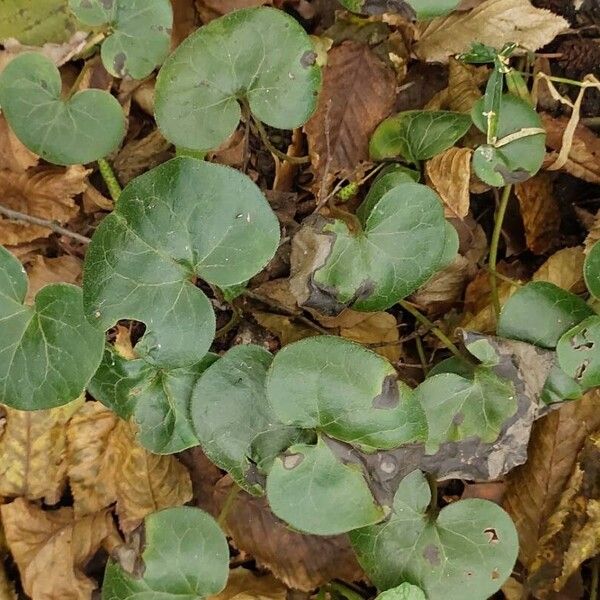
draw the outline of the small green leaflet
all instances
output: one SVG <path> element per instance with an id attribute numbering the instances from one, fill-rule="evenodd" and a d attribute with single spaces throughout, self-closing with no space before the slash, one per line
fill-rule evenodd
<path id="1" fill-rule="evenodd" d="M 226 538 L 213 518 L 199 509 L 191 507 L 175 507 L 153 513 L 145 518 L 145 547 L 141 556 L 144 566 L 143 575 L 133 576 L 111 558 L 107 564 L 102 589 L 102 600 L 197 600 L 217 594 L 226 586 L 229 569 L 229 550 Z"/>
<path id="2" fill-rule="evenodd" d="M 426 478 L 420 471 L 414 471 L 402 480 L 396 493 L 391 518 L 386 522 L 350 532 L 349 536 L 360 563 L 369 577 L 379 589 L 386 590 L 407 581 L 417 585 L 424 591 L 428 600 L 440 600 L 459 598 L 463 600 L 485 600 L 497 592 L 510 575 L 518 553 L 518 540 L 515 527 L 509 516 L 497 505 L 486 500 L 472 499 L 458 501 L 443 508 L 437 517 L 428 513 L 427 508 L 432 498 Z"/>
<path id="3" fill-rule="evenodd" d="M 33 306 L 24 305 L 28 282 L 22 264 L 9 252 L 0 245 L 0 402 L 18 410 L 36 410 L 52 408 L 66 404 L 80 396 L 100 363 L 104 341 L 104 335 L 88 323 L 83 314 L 82 295 L 80 288 L 66 284 L 49 284 L 38 292 Z"/>
<path id="4" fill-rule="evenodd" d="M 600 385 L 600 316 L 595 315 L 585 319 L 564 334 L 557 344 L 557 352 L 560 368 L 572 377 L 586 390 Z"/>
<path id="5" fill-rule="evenodd" d="M 339 0 L 340 4 L 350 11 L 362 14 L 372 15 L 376 15 L 384 13 L 398 13 L 409 18 L 415 13 L 417 20 L 421 21 L 448 14 L 458 6 L 460 0 Z"/>
<path id="6" fill-rule="evenodd" d="M 315 445 L 298 444 L 291 447 L 282 456 L 278 457 L 268 475 L 266 489 L 270 506 L 274 514 L 298 530 L 318 535 L 334 535 L 381 521 L 387 512 L 377 504 L 370 491 L 363 472 L 355 465 L 348 465 L 341 463 L 321 437 Z"/>
<path id="7" fill-rule="evenodd" d="M 412 110 L 399 113 L 385 120 L 377 127 L 371 139 L 369 148 L 371 157 L 376 161 L 399 156 L 410 162 L 416 163 L 421 160 L 428 159 L 451 147 L 466 134 L 472 124 L 469 115 L 448 111 L 430 111 Z"/>
<path id="8" fill-rule="evenodd" d="M 594 314 L 593 310 L 580 298 L 549 282 L 535 281 L 523 286 L 509 298 L 503 307 L 499 319 L 497 331 L 499 336 L 527 342 L 538 346 L 551 349 L 555 347 L 559 339 L 565 332 L 585 318 Z"/>
<path id="9" fill-rule="evenodd" d="M 260 190 L 247 176 L 231 168 L 186 157 L 179 157 L 171 160 L 135 179 L 124 189 L 114 212 L 104 219 L 94 234 L 86 256 L 83 282 L 85 311 L 91 321 L 106 330 L 122 319 L 135 319 L 146 324 L 146 333 L 135 348 L 138 356 L 158 367 L 171 369 L 197 364 L 207 353 L 215 333 L 215 317 L 208 298 L 193 282 L 196 276 L 220 287 L 233 285 L 247 280 L 263 268 L 275 253 L 279 240 L 278 221 Z"/>
<path id="10" fill-rule="evenodd" d="M 381 593 L 377 596 L 375 600 L 427 600 L 427 599 L 423 591 L 417 586 L 405 582 L 396 587 L 392 588 Z"/>
<path id="11" fill-rule="evenodd" d="M 161 64 L 168 54 L 173 20 L 171 4 L 169 0 L 69 0 L 69 6 L 78 19 L 86 25 L 95 27 L 104 26 L 108 29 L 109 34 L 102 44 L 101 55 L 104 66 L 115 77 L 129 77 L 133 79 L 142 79 L 148 76 L 156 66 Z"/>
<path id="12" fill-rule="evenodd" d="M 600 299 L 600 242 L 596 242 L 589 251 L 585 258 L 584 267 L 584 276 L 587 287 L 590 292 L 595 298 Z"/>
<path id="13" fill-rule="evenodd" d="M 309 37 L 296 20 L 283 12 L 272 8 L 259 7 L 235 11 L 212 21 L 187 38 L 168 59 L 160 70 L 157 80 L 155 106 L 157 124 L 167 139 L 175 144 L 189 149 L 205 151 L 218 146 L 236 129 L 242 114 L 240 102 L 246 102 L 255 118 L 273 127 L 287 129 L 298 127 L 306 122 L 315 109 L 321 82 L 320 68 L 315 63 L 316 55 Z"/>
<path id="14" fill-rule="evenodd" d="M 46 160 L 59 165 L 82 164 L 92 162 L 109 154 L 119 146 L 125 134 L 125 118 L 119 102 L 106 91 L 90 89 L 79 91 L 66 101 L 61 100 L 61 78 L 58 70 L 51 60 L 38 53 L 24 53 L 12 60 L 0 75 L 0 106 L 11 128 L 22 143 Z"/>

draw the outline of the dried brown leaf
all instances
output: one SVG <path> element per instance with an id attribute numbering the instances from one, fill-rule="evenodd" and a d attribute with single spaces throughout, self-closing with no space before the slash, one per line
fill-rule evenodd
<path id="1" fill-rule="evenodd" d="M 584 244 L 585 250 L 586 255 L 590 251 L 592 246 L 598 241 L 600 240 L 600 211 L 599 209 L 590 225 Z"/>
<path id="2" fill-rule="evenodd" d="M 4 116 L 0 113 L 0 170 L 7 169 L 16 172 L 22 172 L 38 164 L 39 157 L 24 146 L 17 138 L 8 125 Z"/>
<path id="3" fill-rule="evenodd" d="M 519 560 L 528 568 L 531 566 L 536 555 L 546 522 L 557 506 L 562 492 L 573 470 L 577 458 L 577 454 L 587 436 L 600 427 L 600 412 L 597 407 L 600 400 L 600 390 L 594 390 L 587 393 L 581 400 L 564 404 L 534 424 L 528 451 L 527 463 L 511 472 L 507 478 L 508 485 L 504 505 L 515 522 L 519 534 L 520 548 Z"/>
<path id="4" fill-rule="evenodd" d="M 10 580 L 7 574 L 4 566 L 2 562 L 0 562 L 0 600 L 16 600 L 17 596 L 15 592 L 13 583 Z"/>
<path id="5" fill-rule="evenodd" d="M 287 587 L 270 575 L 258 576 L 252 571 L 240 567 L 230 571 L 226 588 L 220 593 L 216 595 L 208 597 L 208 600 L 248 600 L 285 600 L 287 591 Z"/>
<path id="6" fill-rule="evenodd" d="M 272 0 L 195 0 L 196 8 L 203 22 L 206 23 L 227 13 L 240 9 L 272 4 Z"/>
<path id="7" fill-rule="evenodd" d="M 57 167 L 41 167 L 30 169 L 24 173 L 17 173 L 7 170 L 0 170 L 0 195 L 4 206 L 23 213 L 55 221 L 64 224 L 76 215 L 79 209 L 74 201 L 74 196 L 84 191 L 87 186 L 87 175 L 92 171 L 78 165 L 65 168 Z M 50 229 L 36 225 L 0 218 L 0 245 L 16 245 L 42 237 L 47 237 L 52 233 Z"/>
<path id="8" fill-rule="evenodd" d="M 280 341 L 282 346 L 284 346 L 307 337 L 318 335 L 316 330 L 293 319 L 293 317 L 260 311 L 252 311 L 253 316 L 259 325 L 274 333 Z"/>
<path id="9" fill-rule="evenodd" d="M 463 218 L 469 213 L 470 199 L 470 193 L 469 188 L 471 171 L 470 166 L 472 152 L 471 148 L 461 148 L 453 147 L 437 155 L 426 163 L 426 175 L 428 180 L 443 200 L 445 207 L 445 213 L 447 217 L 454 217 Z"/>
<path id="10" fill-rule="evenodd" d="M 583 266 L 585 255 L 581 246 L 561 249 L 548 258 L 544 264 L 535 272 L 532 278 L 535 281 L 548 281 L 566 290 L 575 294 L 579 294 L 585 292 L 586 286 L 583 277 Z"/>
<path id="11" fill-rule="evenodd" d="M 83 211 L 87 214 L 94 213 L 100 210 L 107 211 L 112 211 L 114 207 L 114 203 L 111 199 L 107 198 L 92 185 L 88 185 L 88 186 L 83 193 L 82 202 Z"/>
<path id="12" fill-rule="evenodd" d="M 343 337 L 351 340 L 371 347 L 373 351 L 393 362 L 400 360 L 402 347 L 401 346 L 398 325 L 396 319 L 392 314 L 385 312 L 375 312 L 373 313 L 360 313 L 365 317 L 355 324 L 349 327 L 340 327 L 339 333 Z"/>
<path id="13" fill-rule="evenodd" d="M 43 287 L 51 283 L 56 283 L 63 282 L 73 284 L 79 284 L 81 280 L 82 270 L 82 261 L 74 256 L 66 255 L 54 258 L 48 258 L 41 255 L 36 255 L 32 263 L 28 268 L 29 285 L 26 300 L 27 303 L 32 303 L 38 291 Z"/>
<path id="14" fill-rule="evenodd" d="M 9 548 L 19 569 L 23 590 L 34 600 L 90 600 L 93 590 L 97 587 L 96 582 L 84 575 L 83 568 L 100 547 L 102 543 L 115 529 L 110 513 L 104 511 L 75 520 L 72 508 L 64 508 L 54 511 L 45 511 L 20 497 L 10 504 L 4 505 L 0 508 Z"/>
<path id="15" fill-rule="evenodd" d="M 552 41 L 558 33 L 567 29 L 569 25 L 567 21 L 547 10 L 534 8 L 528 0 L 487 0 L 470 11 L 461 13 L 452 13 L 448 16 L 436 18 L 424 24 L 421 31 L 421 37 L 413 49 L 419 59 L 431 62 L 447 62 L 449 57 L 470 49 L 473 40 L 500 49 L 506 42 L 514 42 L 527 49 L 534 51 Z"/>
<path id="16" fill-rule="evenodd" d="M 171 0 L 173 12 L 173 23 L 171 39 L 171 50 L 173 50 L 198 27 L 198 16 L 194 4 L 194 0 Z"/>
<path id="17" fill-rule="evenodd" d="M 324 81 L 316 112 L 304 127 L 308 140 L 309 153 L 317 180 L 327 179 L 340 175 L 351 178 L 360 164 L 369 160 L 368 146 L 371 135 L 378 124 L 393 111 L 395 99 L 395 76 L 393 71 L 385 66 L 367 45 L 351 41 L 347 41 L 329 51 L 327 66 L 324 71 Z"/>
<path id="18" fill-rule="evenodd" d="M 524 182 L 515 185 L 515 193 L 518 199 L 525 232 L 527 247 L 535 254 L 546 254 L 556 243 L 560 228 L 560 209 L 553 191 L 553 178 L 549 173 L 541 172 Z"/>

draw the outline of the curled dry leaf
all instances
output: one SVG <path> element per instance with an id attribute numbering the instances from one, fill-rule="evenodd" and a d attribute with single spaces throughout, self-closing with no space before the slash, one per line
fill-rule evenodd
<path id="1" fill-rule="evenodd" d="M 316 112 L 304 127 L 308 140 L 309 154 L 317 179 L 332 178 L 338 175 L 351 178 L 360 164 L 369 160 L 369 139 L 378 124 L 391 113 L 394 106 L 396 81 L 393 71 L 385 66 L 368 45 L 350 41 L 346 41 L 329 52 L 327 65 L 324 70 L 324 82 L 319 98 Z"/>
<path id="2" fill-rule="evenodd" d="M 62 282 L 74 284 L 79 284 L 81 280 L 82 270 L 82 261 L 74 256 L 66 255 L 54 258 L 48 258 L 38 254 L 28 268 L 29 285 L 25 302 L 31 304 L 37 293 L 41 288 L 48 284 Z"/>
<path id="3" fill-rule="evenodd" d="M 357 313 L 365 317 L 349 327 L 340 327 L 339 334 L 343 337 L 370 347 L 375 352 L 383 356 L 393 363 L 401 359 L 401 346 L 398 325 L 396 319 L 392 314 L 385 312 L 376 312 L 374 313 Z"/>
<path id="4" fill-rule="evenodd" d="M 585 256 L 582 246 L 560 249 L 547 259 L 534 274 L 532 278 L 533 281 L 548 281 L 566 290 L 575 294 L 580 294 L 585 292 L 586 288 L 583 276 L 583 267 Z"/>
<path id="5" fill-rule="evenodd" d="M 10 498 L 20 496 L 32 500 L 43 499 L 48 504 L 55 504 L 60 500 L 66 483 L 67 467 L 65 458 L 66 442 L 66 425 L 72 414 L 84 403 L 82 398 L 67 405 L 54 409 L 35 411 L 20 411 L 4 406 L 4 431 L 0 439 L 0 495 Z"/>
<path id="6" fill-rule="evenodd" d="M 64 508 L 54 511 L 45 511 L 22 498 L 18 498 L 13 502 L 0 507 L 7 543 L 18 567 L 24 591 L 34 600 L 91 600 L 92 593 L 96 587 L 96 582 L 86 576 L 83 571 L 86 564 L 98 550 L 104 540 L 114 532 L 114 525 L 110 512 L 102 512 L 76 519 L 71 508 Z"/>
<path id="7" fill-rule="evenodd" d="M 57 167 L 42 167 L 30 169 L 23 173 L 16 173 L 6 170 L 0 171 L 0 195 L 3 205 L 10 209 L 34 216 L 52 220 L 64 224 L 76 215 L 79 210 L 74 200 L 75 196 L 83 192 L 87 186 L 87 175 L 92 171 L 78 165 L 65 168 Z M 36 225 L 14 221 L 1 217 L 0 222 L 0 245 L 15 245 L 31 241 L 41 237 L 47 237 L 52 233 L 50 229 Z"/>
<path id="8" fill-rule="evenodd" d="M 542 172 L 523 182 L 515 185 L 515 193 L 518 199 L 525 232 L 527 247 L 535 254 L 545 254 L 556 244 L 560 228 L 560 211 L 558 203 L 553 191 L 553 177 L 548 173 Z"/>
<path id="9" fill-rule="evenodd" d="M 216 595 L 207 597 L 209 600 L 286 600 L 287 587 L 270 575 L 258 576 L 252 571 L 240 567 L 230 570 L 226 588 L 220 593 Z"/>
<path id="10" fill-rule="evenodd" d="M 598 210 L 589 227 L 588 233 L 585 240 L 584 244 L 585 248 L 585 253 L 587 254 L 595 244 L 596 242 L 600 240 L 600 210 Z"/>
<path id="11" fill-rule="evenodd" d="M 452 13 L 445 17 L 436 18 L 423 25 L 420 38 L 414 49 L 419 59 L 431 62 L 447 62 L 449 57 L 469 50 L 473 40 L 500 49 L 506 42 L 513 42 L 529 50 L 534 51 L 552 41 L 558 33 L 568 28 L 568 21 L 547 10 L 536 8 L 527 0 L 486 0 L 470 11 L 461 13 Z"/>
<path id="12" fill-rule="evenodd" d="M 317 331 L 288 316 L 260 311 L 252 311 L 252 315 L 259 325 L 275 334 L 283 346 L 313 335 L 318 335 Z"/>
<path id="13" fill-rule="evenodd" d="M 17 173 L 25 171 L 29 168 L 38 164 L 39 157 L 23 145 L 18 139 L 9 127 L 4 115 L 0 113 L 0 170 L 6 169 Z"/>
<path id="14" fill-rule="evenodd" d="M 435 156 L 426 163 L 426 175 L 428 180 L 444 201 L 446 217 L 454 217 L 463 218 L 468 214 L 470 203 L 470 195 L 469 188 L 471 171 L 470 167 L 472 152 L 471 148 L 463 148 L 453 147 Z"/>

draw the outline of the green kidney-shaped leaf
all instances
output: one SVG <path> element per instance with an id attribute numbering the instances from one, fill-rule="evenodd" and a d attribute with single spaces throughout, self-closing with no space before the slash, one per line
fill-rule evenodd
<path id="1" fill-rule="evenodd" d="M 587 317 L 594 314 L 593 310 L 580 298 L 549 282 L 536 281 L 526 284 L 510 297 L 502 309 L 498 323 L 497 332 L 500 336 L 527 342 L 544 348 L 554 348 L 562 335 L 572 327 Z"/>
<path id="2" fill-rule="evenodd" d="M 337 220 L 333 221 L 320 217 L 306 225 L 295 237 L 292 255 L 292 289 L 299 304 L 314 308 L 328 314 L 337 314 L 347 307 L 367 311 L 384 310 L 417 289 L 439 269 L 446 246 L 447 230 L 441 203 L 436 193 L 428 187 L 417 183 L 403 183 L 386 192 L 373 207 L 360 233 L 352 233 L 345 222 Z"/>
<path id="3" fill-rule="evenodd" d="M 585 389 L 600 386 L 600 316 L 595 315 L 585 319 L 564 334 L 557 344 L 557 352 L 560 368 L 564 371 Z"/>
<path id="4" fill-rule="evenodd" d="M 198 363 L 207 352 L 215 332 L 214 312 L 206 295 L 193 284 L 196 276 L 222 287 L 246 281 L 264 267 L 274 254 L 279 242 L 279 223 L 259 188 L 245 175 L 231 168 L 180 156 L 165 163 L 132 181 L 123 191 L 113 213 L 104 219 L 94 234 L 86 256 L 83 281 L 85 310 L 89 320 L 106 330 L 121 319 L 134 319 L 146 323 L 146 333 L 135 348 L 139 356 L 159 367 L 178 368 Z"/>
<path id="5" fill-rule="evenodd" d="M 138 427 L 138 439 L 141 445 L 156 454 L 171 454 L 197 445 L 198 441 L 189 419 L 189 410 L 192 391 L 195 384 L 205 370 L 217 359 L 217 355 L 207 354 L 199 363 L 178 369 L 160 369 L 142 359 L 127 360 L 121 356 L 111 347 L 106 348 L 103 359 L 88 388 L 91 395 L 126 420 L 132 418 Z"/>
<path id="6" fill-rule="evenodd" d="M 66 101 L 61 99 L 61 81 L 59 71 L 51 60 L 38 53 L 24 53 L 13 59 L 0 75 L 0 106 L 11 128 L 19 139 L 31 150 L 49 162 L 64 165 L 89 163 L 107 155 L 118 147 L 125 134 L 125 118 L 119 102 L 106 91 L 90 89 L 77 92 Z"/>
<path id="7" fill-rule="evenodd" d="M 369 148 L 371 157 L 376 160 L 380 160 L 399 156 L 413 163 L 431 158 L 452 146 L 465 135 L 471 125 L 471 120 L 468 115 L 449 111 L 430 111 L 413 110 L 402 112 L 383 121 L 376 129 L 371 139 Z"/>
<path id="8" fill-rule="evenodd" d="M 377 596 L 375 600 L 427 600 L 426 596 L 421 588 L 406 582 L 396 587 L 392 588 L 381 593 Z"/>
<path id="9" fill-rule="evenodd" d="M 49 284 L 38 292 L 33 306 L 23 305 L 27 290 L 27 277 L 21 263 L 4 248 L 0 246 L 0 402 L 20 410 L 33 410 L 46 409 L 66 404 L 81 395 L 100 363 L 104 341 L 104 335 L 88 323 L 83 314 L 82 295 L 80 288 L 66 284 Z"/>
<path id="10" fill-rule="evenodd" d="M 267 380 L 267 395 L 277 417 L 282 423 L 308 429 L 317 429 L 336 439 L 367 448 L 389 449 L 410 442 L 424 439 L 426 431 L 423 413 L 410 388 L 398 380 L 396 371 L 387 360 L 358 344 L 334 336 L 318 336 L 305 339 L 287 346 L 278 353 L 272 363 Z"/>
<path id="11" fill-rule="evenodd" d="M 600 242 L 596 242 L 592 247 L 586 257 L 584 264 L 584 276 L 587 287 L 590 292 L 595 298 L 600 299 Z"/>
<path id="12" fill-rule="evenodd" d="M 145 548 L 141 556 L 144 566 L 142 576 L 133 576 L 111 559 L 107 564 L 102 589 L 102 600 L 197 600 L 219 593 L 225 586 L 228 577 L 229 555 L 227 540 L 214 519 L 199 509 L 191 507 L 175 507 L 153 513 L 145 518 Z"/>
<path id="13" fill-rule="evenodd" d="M 415 14 L 417 20 L 425 20 L 440 16 L 447 14 L 453 10 L 458 6 L 460 0 L 339 0 L 340 4 L 350 11 L 362 14 L 375 15 L 393 12 L 401 14 L 407 17 L 412 17 L 411 12 Z"/>
<path id="14" fill-rule="evenodd" d="M 170 36 L 173 18 L 170 0 L 69 0 L 69 6 L 80 21 L 89 26 L 106 26 L 110 28 L 109 34 L 102 44 L 101 55 L 104 66 L 115 77 L 130 77 L 134 79 L 142 79 L 150 74 L 167 56 L 170 44 Z"/>
<path id="15" fill-rule="evenodd" d="M 483 145 L 476 149 L 473 156 L 473 167 L 478 177 L 490 185 L 499 187 L 508 184 L 523 181 L 534 175 L 541 167 L 545 154 L 545 133 L 541 132 L 507 141 L 508 137 L 525 129 L 539 130 L 542 126 L 540 118 L 533 108 L 525 101 L 509 94 L 504 94 L 500 102 L 497 135 L 498 140 L 495 145 Z M 471 116 L 476 127 L 485 133 L 488 121 L 484 115 L 484 99 L 480 99 L 473 107 Z"/>
<path id="16" fill-rule="evenodd" d="M 385 515 L 385 510 L 377 504 L 370 491 L 363 472 L 355 465 L 346 465 L 341 462 L 320 437 L 316 445 L 297 444 L 289 448 L 285 454 L 277 458 L 267 477 L 266 489 L 270 506 L 274 514 L 298 530 L 318 535 L 334 535 L 381 521 Z"/>
<path id="17" fill-rule="evenodd" d="M 176 145 L 195 150 L 207 150 L 216 147 L 228 137 L 237 127 L 241 114 L 240 101 L 247 102 L 252 113 L 256 118 L 273 127 L 291 129 L 304 124 L 314 111 L 321 82 L 320 68 L 315 64 L 316 56 L 309 37 L 297 21 L 283 12 L 272 8 L 259 7 L 235 11 L 212 21 L 187 38 L 168 59 L 159 72 L 156 88 L 155 111 L 158 125 L 165 137 Z"/>
<path id="18" fill-rule="evenodd" d="M 463 600 L 485 600 L 497 592 L 511 573 L 518 551 L 518 540 L 515 527 L 510 518 L 499 506 L 486 500 L 470 499 L 455 502 L 443 508 L 436 519 L 426 511 L 432 497 L 426 480 L 422 472 L 414 471 L 402 480 L 394 498 L 393 512 L 387 522 L 350 532 L 351 542 L 366 573 L 378 588 L 386 590 L 408 580 L 422 588 L 428 600 L 440 600 L 459 598 Z"/>
<path id="19" fill-rule="evenodd" d="M 580 384 L 573 378 L 566 374 L 559 366 L 555 365 L 550 372 L 544 384 L 541 394 L 542 401 L 546 404 L 553 404 L 563 402 L 567 400 L 575 400 L 581 398 L 584 391 Z"/>

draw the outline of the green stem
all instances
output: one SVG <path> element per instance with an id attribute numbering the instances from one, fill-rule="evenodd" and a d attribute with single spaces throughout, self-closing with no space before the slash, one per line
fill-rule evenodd
<path id="1" fill-rule="evenodd" d="M 400 300 L 399 303 L 402 308 L 408 312 L 418 321 L 423 325 L 428 328 L 429 331 L 438 338 L 447 349 L 451 351 L 453 355 L 460 359 L 469 361 L 452 341 L 445 335 L 443 331 L 433 323 L 410 303 L 404 300 Z"/>
<path id="2" fill-rule="evenodd" d="M 351 588 L 347 585 L 339 581 L 331 581 L 327 586 L 330 591 L 336 592 L 349 600 L 364 600 L 363 596 Z"/>
<path id="3" fill-rule="evenodd" d="M 233 487 L 229 492 L 226 498 L 222 508 L 217 519 L 217 522 L 222 529 L 224 529 L 230 511 L 241 489 L 237 484 L 233 483 Z"/>
<path id="4" fill-rule="evenodd" d="M 428 371 L 428 363 L 426 358 L 422 341 L 421 337 L 417 335 L 415 342 L 417 350 L 418 355 L 423 368 L 424 375 L 427 375 Z"/>
<path id="5" fill-rule="evenodd" d="M 253 117 L 252 120 L 264 145 L 269 151 L 280 159 L 294 164 L 305 164 L 311 161 L 309 156 L 304 156 L 298 157 L 290 156 L 276 148 L 271 142 L 265 129 L 261 121 Z"/>
<path id="6" fill-rule="evenodd" d="M 511 191 L 513 185 L 509 184 L 504 187 L 498 208 L 495 220 L 490 247 L 488 267 L 492 301 L 497 321 L 499 317 L 501 308 L 498 290 L 496 271 L 498 249 L 502 228 Z"/>
<path id="7" fill-rule="evenodd" d="M 232 306 L 233 311 L 232 315 L 229 321 L 222 327 L 216 331 L 215 335 L 215 339 L 219 338 L 225 335 L 230 331 L 237 325 L 241 322 L 241 317 L 238 311 Z"/>
<path id="8" fill-rule="evenodd" d="M 102 158 L 97 160 L 100 172 L 106 184 L 112 198 L 115 202 L 118 200 L 122 190 L 112 168 L 106 159 Z"/>

